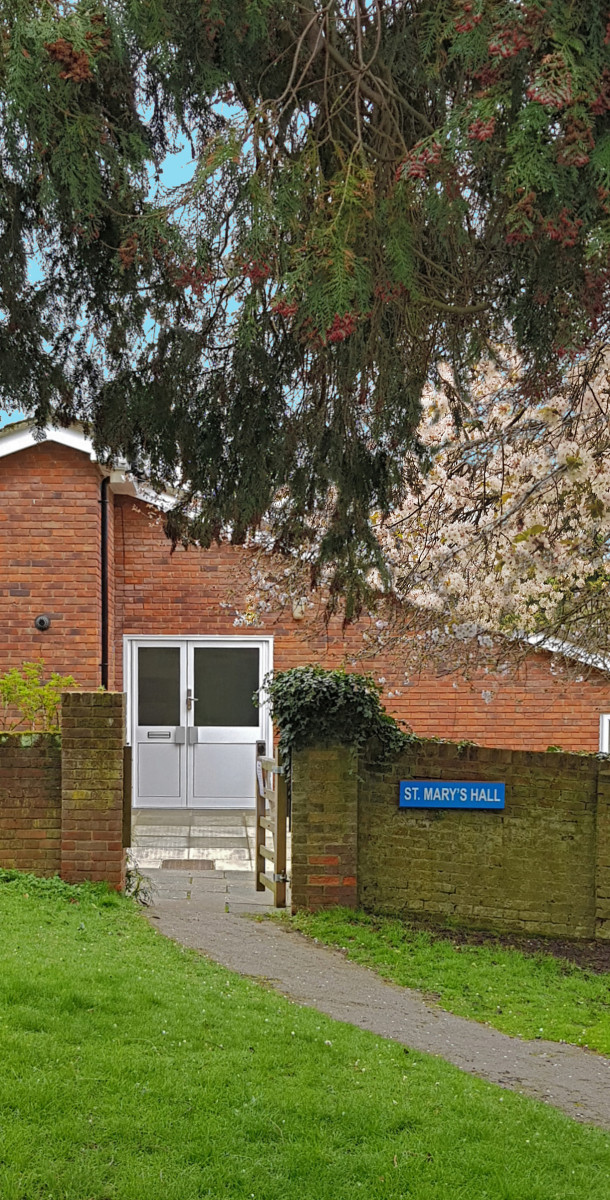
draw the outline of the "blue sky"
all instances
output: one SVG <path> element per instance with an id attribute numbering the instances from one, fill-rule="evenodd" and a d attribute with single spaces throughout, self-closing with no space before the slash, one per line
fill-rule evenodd
<path id="1" fill-rule="evenodd" d="M 190 149 L 184 144 L 179 151 L 169 156 L 164 162 L 161 173 L 161 181 L 164 186 L 171 187 L 186 183 L 193 173 L 194 165 Z M 0 408 L 0 429 L 8 424 L 22 419 L 26 414 L 20 411 L 10 414 Z"/>

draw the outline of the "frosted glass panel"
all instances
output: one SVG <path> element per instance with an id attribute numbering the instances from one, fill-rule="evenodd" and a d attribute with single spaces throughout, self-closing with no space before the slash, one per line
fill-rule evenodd
<path id="1" fill-rule="evenodd" d="M 260 715 L 252 700 L 253 693 L 259 689 L 259 648 L 214 648 L 202 647 L 194 649 L 194 683 L 196 700 L 194 714 L 195 726 L 259 727 Z"/>
<path id="2" fill-rule="evenodd" d="M 138 726 L 180 726 L 180 647 L 138 647 Z"/>

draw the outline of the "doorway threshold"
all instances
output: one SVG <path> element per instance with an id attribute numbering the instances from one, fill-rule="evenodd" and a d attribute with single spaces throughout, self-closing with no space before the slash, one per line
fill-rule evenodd
<path id="1" fill-rule="evenodd" d="M 184 869 L 188 863 L 194 864 L 202 861 L 213 864 L 203 869 L 253 872 L 255 848 L 255 809 L 220 810 L 216 809 L 185 809 L 137 808 L 132 811 L 132 840 L 131 853 L 140 868 L 165 868 L 172 860 L 178 869 Z"/>

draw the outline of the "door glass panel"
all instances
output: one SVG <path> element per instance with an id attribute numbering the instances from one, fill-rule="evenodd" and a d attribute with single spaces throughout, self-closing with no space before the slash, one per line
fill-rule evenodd
<path id="1" fill-rule="evenodd" d="M 194 681 L 195 697 L 194 722 L 196 726 L 217 726 L 258 727 L 260 719 L 259 712 L 252 700 L 253 693 L 259 689 L 259 648 L 218 648 L 200 647 L 194 649 Z"/>
<path id="2" fill-rule="evenodd" d="M 180 725 L 180 647 L 138 647 L 138 726 Z"/>

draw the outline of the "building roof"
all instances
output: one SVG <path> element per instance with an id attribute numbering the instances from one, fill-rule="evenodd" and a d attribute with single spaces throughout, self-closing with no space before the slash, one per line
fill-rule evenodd
<path id="1" fill-rule="evenodd" d="M 84 433 L 81 427 L 75 424 L 67 428 L 58 428 L 48 427 L 41 436 L 32 419 L 28 418 L 5 425 L 0 431 L 0 458 L 33 446 L 45 440 L 58 443 L 88 454 L 92 461 L 96 461 L 92 442 Z"/>
<path id="2" fill-rule="evenodd" d="M 76 423 L 66 428 L 47 427 L 42 435 L 31 418 L 9 423 L 0 430 L 0 458 L 7 456 L 39 444 L 44 441 L 54 442 L 86 454 L 92 462 L 97 463 L 102 474 L 109 477 L 112 491 L 118 494 L 126 494 L 142 500 L 163 510 L 169 509 L 176 499 L 168 494 L 158 494 L 130 476 L 127 464 L 123 462 L 112 468 L 98 461 L 92 441 L 84 432 L 82 427 Z M 610 672 L 610 659 L 606 656 L 585 652 L 565 642 L 542 635 L 521 636 L 535 650 L 560 655 L 602 672 Z"/>
<path id="3" fill-rule="evenodd" d="M 45 442 L 56 443 L 85 454 L 90 460 L 98 465 L 102 475 L 109 477 L 112 489 L 115 493 L 132 495 L 165 508 L 162 498 L 155 498 L 153 493 L 146 491 L 137 484 L 130 475 L 126 463 L 119 463 L 115 468 L 99 462 L 92 441 L 84 432 L 83 427 L 76 423 L 66 428 L 48 426 L 42 433 L 30 417 L 22 420 L 9 423 L 0 430 L 0 459 Z"/>

